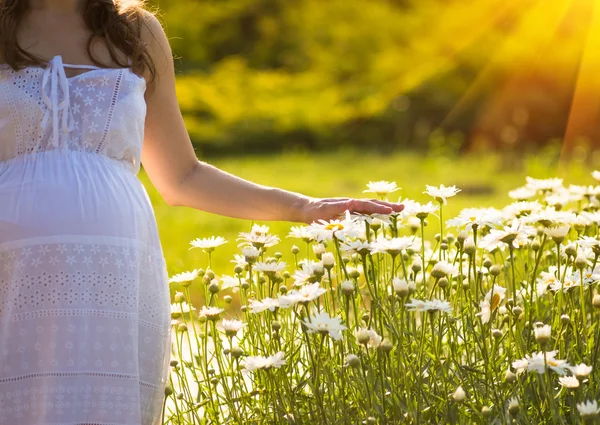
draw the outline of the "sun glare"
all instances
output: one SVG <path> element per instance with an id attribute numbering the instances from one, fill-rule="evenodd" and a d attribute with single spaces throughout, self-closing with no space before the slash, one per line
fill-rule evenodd
<path id="1" fill-rule="evenodd" d="M 474 105 L 478 105 L 477 125 L 486 129 L 493 128 L 508 145 L 521 142 L 519 136 L 519 125 L 524 126 L 532 120 L 540 120 L 539 126 L 543 124 L 544 114 L 556 106 L 552 102 L 565 105 L 564 120 L 560 125 L 564 134 L 563 154 L 568 155 L 579 140 L 585 138 L 597 143 L 600 132 L 600 0 L 479 0 L 466 2 L 450 2 L 440 13 L 440 18 L 430 35 L 437 40 L 443 54 L 438 55 L 436 63 L 429 66 L 429 77 L 426 72 L 418 74 L 412 82 L 402 81 L 403 89 L 410 89 L 436 74 L 441 74 L 470 59 L 470 55 L 478 54 L 485 59 L 483 66 L 478 65 L 478 74 L 465 91 L 461 99 L 447 116 L 444 123 L 449 124 Z M 537 86 L 552 94 L 551 99 L 535 96 Z M 481 94 L 492 92 L 481 101 Z"/>

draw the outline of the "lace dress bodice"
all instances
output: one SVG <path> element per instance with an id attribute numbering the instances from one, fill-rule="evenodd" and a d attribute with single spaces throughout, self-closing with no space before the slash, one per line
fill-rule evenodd
<path id="1" fill-rule="evenodd" d="M 28 154 L 60 149 L 97 153 L 121 162 L 136 174 L 139 170 L 146 106 L 143 96 L 146 88 L 146 80 L 128 68 L 101 68 L 92 66 L 64 64 L 58 54 L 44 67 L 26 67 L 17 71 L 5 64 L 0 65 L 0 162 Z M 66 76 L 64 67 L 89 69 L 85 72 L 71 77 Z"/>

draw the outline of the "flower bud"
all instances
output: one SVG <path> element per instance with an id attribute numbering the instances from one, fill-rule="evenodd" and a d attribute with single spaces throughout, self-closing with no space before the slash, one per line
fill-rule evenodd
<path id="1" fill-rule="evenodd" d="M 544 345 L 550 341 L 551 333 L 551 327 L 548 325 L 544 325 L 542 326 L 538 326 L 534 329 L 535 337 L 536 341 L 541 345 Z"/>
<path id="2" fill-rule="evenodd" d="M 513 313 L 517 318 L 521 316 L 523 312 L 522 308 L 518 306 L 515 306 L 513 309 Z"/>
<path id="3" fill-rule="evenodd" d="M 220 290 L 217 280 L 213 280 L 210 284 L 208 288 L 209 292 L 212 294 L 217 294 Z"/>
<path id="4" fill-rule="evenodd" d="M 517 416 L 520 410 L 520 406 L 518 400 L 515 398 L 514 398 L 510 400 L 508 408 L 509 413 L 513 418 Z"/>
<path id="5" fill-rule="evenodd" d="M 539 241 L 539 240 L 536 239 L 532 242 L 531 247 L 534 252 L 540 251 L 539 250 L 541 247 L 541 245 Z"/>
<path id="6" fill-rule="evenodd" d="M 442 289 L 446 288 L 449 284 L 448 279 L 445 277 L 443 277 L 438 280 L 438 284 Z"/>
<path id="7" fill-rule="evenodd" d="M 563 324 L 566 325 L 570 324 L 571 320 L 569 315 L 568 314 L 564 314 L 560 316 L 560 319 Z"/>
<path id="8" fill-rule="evenodd" d="M 345 361 L 346 365 L 351 366 L 349 367 L 357 368 L 359 367 L 361 363 L 359 357 L 354 354 L 349 354 L 348 356 L 347 354 Z"/>
<path id="9" fill-rule="evenodd" d="M 238 358 L 242 356 L 243 354 L 243 350 L 239 347 L 233 347 L 231 350 L 231 355 L 234 357 Z"/>
<path id="10" fill-rule="evenodd" d="M 481 414 L 486 418 L 490 418 L 493 413 L 492 409 L 488 406 L 483 406 L 481 410 Z"/>
<path id="11" fill-rule="evenodd" d="M 596 293 L 595 293 L 592 300 L 592 304 L 594 308 L 600 309 L 600 294 Z"/>
<path id="12" fill-rule="evenodd" d="M 350 278 L 357 279 L 360 277 L 360 273 L 358 269 L 354 268 L 349 268 L 348 270 L 348 274 Z"/>
<path id="13" fill-rule="evenodd" d="M 241 274 L 243 272 L 244 268 L 242 266 L 238 265 L 237 264 L 234 268 L 234 272 L 237 276 L 237 274 Z"/>
<path id="14" fill-rule="evenodd" d="M 355 286 L 353 282 L 348 280 L 348 281 L 343 282 L 341 285 L 341 290 L 344 295 L 349 296 L 353 295 L 355 288 Z"/>
<path id="15" fill-rule="evenodd" d="M 359 344 L 367 345 L 370 340 L 370 335 L 367 329 L 359 329 L 356 333 L 356 339 Z"/>
<path id="16" fill-rule="evenodd" d="M 583 253 L 583 252 L 580 251 L 577 255 L 575 261 L 575 265 L 578 269 L 582 270 L 586 268 L 588 264 L 588 260 Z"/>
<path id="17" fill-rule="evenodd" d="M 184 393 L 182 392 L 180 392 L 176 394 L 176 398 L 179 400 L 182 400 L 184 397 Z"/>
<path id="18" fill-rule="evenodd" d="M 516 379 L 516 376 L 512 371 L 508 370 L 505 373 L 504 380 L 509 383 L 513 383 Z"/>
<path id="19" fill-rule="evenodd" d="M 230 295 L 227 295 L 223 297 L 223 299 L 226 304 L 231 304 L 233 299 Z"/>
<path id="20" fill-rule="evenodd" d="M 170 366 L 173 367 L 177 367 L 179 363 L 178 360 L 174 360 L 176 359 L 170 361 Z"/>
<path id="21" fill-rule="evenodd" d="M 366 423 L 368 425 L 376 425 L 377 423 L 377 419 L 375 417 L 371 416 L 367 418 Z"/>
<path id="22" fill-rule="evenodd" d="M 392 284 L 393 282 L 393 288 L 395 292 L 398 296 L 403 297 L 407 296 L 409 292 L 409 286 L 405 279 L 394 278 Z"/>
<path id="23" fill-rule="evenodd" d="M 573 256 L 575 256 L 577 253 L 577 248 L 575 244 L 576 243 L 570 242 L 565 248 L 565 254 L 570 257 Z"/>
<path id="24" fill-rule="evenodd" d="M 334 267 L 335 263 L 335 258 L 333 253 L 332 253 L 327 252 L 322 254 L 322 258 L 321 259 L 323 263 L 323 266 L 328 270 L 329 270 Z"/>
<path id="25" fill-rule="evenodd" d="M 241 288 L 244 290 L 246 290 L 250 288 L 250 282 L 247 280 L 243 280 L 241 284 Z"/>
<path id="26" fill-rule="evenodd" d="M 392 342 L 387 339 L 384 339 L 381 343 L 379 347 L 383 351 L 386 353 L 388 353 L 393 350 L 393 346 Z"/>
<path id="27" fill-rule="evenodd" d="M 490 269 L 490 274 L 495 277 L 499 276 L 500 275 L 502 271 L 502 267 L 500 265 L 494 264 L 496 265 L 492 265 Z"/>
<path id="28" fill-rule="evenodd" d="M 283 285 L 282 284 L 279 288 L 279 292 L 282 294 L 287 294 L 288 290 L 287 286 Z"/>
<path id="29" fill-rule="evenodd" d="M 177 331 L 180 332 L 184 332 L 188 329 L 186 324 L 184 323 L 180 323 L 177 327 Z"/>
<path id="30" fill-rule="evenodd" d="M 300 248 L 295 245 L 291 248 L 291 250 L 292 254 L 296 255 L 300 252 Z"/>
<path id="31" fill-rule="evenodd" d="M 453 400 L 457 403 L 462 403 L 466 398 L 466 394 L 462 386 L 459 386 L 456 390 L 453 395 Z"/>
<path id="32" fill-rule="evenodd" d="M 476 249 L 473 238 L 469 237 L 464 241 L 463 246 L 463 250 L 466 254 L 471 255 L 475 253 Z"/>
<path id="33" fill-rule="evenodd" d="M 483 262 L 483 266 L 488 269 L 493 265 L 493 262 L 488 258 L 486 258 Z"/>
<path id="34" fill-rule="evenodd" d="M 416 261 L 411 265 L 411 269 L 415 274 L 421 271 L 422 270 L 422 266 L 420 262 Z"/>
<path id="35" fill-rule="evenodd" d="M 175 303 L 181 303 L 185 301 L 185 297 L 183 293 L 181 292 L 176 292 L 174 296 L 174 299 Z"/>
<path id="36" fill-rule="evenodd" d="M 319 244 L 313 245 L 313 251 L 318 259 L 321 259 L 322 253 L 323 255 L 326 251 L 326 249 L 324 245 L 320 243 Z"/>
<path id="37" fill-rule="evenodd" d="M 467 239 L 469 235 L 467 231 L 464 230 L 460 232 L 457 237 L 457 241 L 462 244 Z"/>
<path id="38" fill-rule="evenodd" d="M 281 328 L 281 324 L 277 321 L 273 321 L 271 324 L 272 329 L 275 331 L 279 331 Z"/>
<path id="39" fill-rule="evenodd" d="M 173 390 L 171 386 L 169 385 L 168 384 L 165 388 L 164 393 L 166 397 L 167 397 L 173 394 Z"/>
<path id="40" fill-rule="evenodd" d="M 495 339 L 499 339 L 502 338 L 503 334 L 501 330 L 499 329 L 493 329 L 492 331 L 492 335 Z"/>
<path id="41" fill-rule="evenodd" d="M 441 243 L 440 246 L 440 250 L 446 251 L 447 249 L 448 251 L 448 247 L 449 247 L 447 243 Z"/>

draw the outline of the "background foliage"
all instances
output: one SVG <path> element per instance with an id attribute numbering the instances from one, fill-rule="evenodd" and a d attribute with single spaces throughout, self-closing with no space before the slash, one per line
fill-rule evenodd
<path id="1" fill-rule="evenodd" d="M 568 135 L 571 146 L 583 137 L 593 141 L 598 138 L 597 111 L 587 115 L 573 109 L 575 97 L 586 111 L 600 91 L 598 84 L 581 71 L 600 63 L 600 56 L 593 53 L 600 39 L 591 28 L 598 19 L 592 12 L 595 1 L 540 0 L 507 1 L 403 0 L 154 0 L 178 58 L 178 95 L 189 131 L 200 154 L 206 155 L 336 148 L 349 145 L 374 148 L 385 153 L 397 148 L 423 151 L 443 145 L 450 150 L 482 150 L 490 147 L 525 150 Z M 570 132 L 568 126 L 574 112 L 578 114 Z"/>

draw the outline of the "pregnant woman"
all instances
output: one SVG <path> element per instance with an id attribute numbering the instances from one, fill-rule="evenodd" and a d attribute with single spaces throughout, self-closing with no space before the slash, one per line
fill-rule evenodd
<path id="1" fill-rule="evenodd" d="M 169 45 L 160 23 L 135 0 L 0 0 L 0 425 L 157 425 L 169 371 L 170 337 L 170 302 L 166 271 L 153 212 L 146 191 L 136 176 L 142 162 L 151 180 L 168 203 L 244 219 L 306 222 L 333 218 L 346 210 L 368 213 L 388 213 L 403 209 L 399 204 L 343 198 L 320 199 L 248 182 L 197 160 L 177 105 L 173 62 Z"/>

